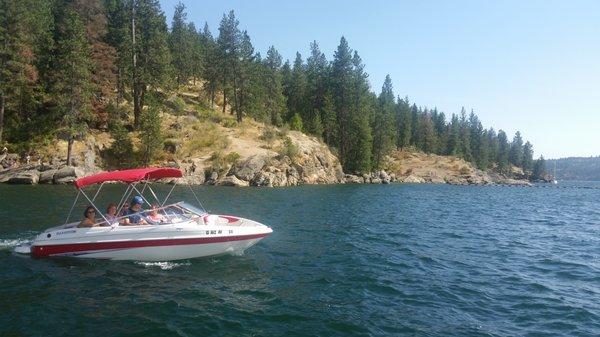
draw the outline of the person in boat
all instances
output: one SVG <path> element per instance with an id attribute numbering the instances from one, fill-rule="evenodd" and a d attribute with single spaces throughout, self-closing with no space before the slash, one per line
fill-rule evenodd
<path id="1" fill-rule="evenodd" d="M 156 204 L 152 204 L 152 209 L 149 215 L 148 214 L 148 218 L 151 222 L 156 224 L 166 222 L 167 220 L 165 216 L 159 213 L 158 212 L 158 205 Z"/>
<path id="2" fill-rule="evenodd" d="M 127 212 L 129 208 L 129 203 L 125 202 L 121 208 L 120 213 L 119 211 L 119 216 L 123 216 L 126 215 Z"/>
<path id="3" fill-rule="evenodd" d="M 131 204 L 125 215 L 126 217 L 121 224 L 126 225 L 147 225 L 148 223 L 144 218 L 142 214 L 143 210 L 142 208 L 143 200 L 142 196 L 134 196 L 130 204 Z"/>
<path id="4" fill-rule="evenodd" d="M 89 206 L 85 209 L 84 214 L 84 218 L 79 224 L 77 227 L 92 227 L 96 226 L 95 213 L 95 209 L 93 206 Z"/>
<path id="5" fill-rule="evenodd" d="M 117 212 L 117 205 L 114 203 L 109 203 L 106 211 L 105 217 L 108 221 L 108 223 L 109 225 L 113 223 L 117 222 L 117 217 L 118 219 Z"/>

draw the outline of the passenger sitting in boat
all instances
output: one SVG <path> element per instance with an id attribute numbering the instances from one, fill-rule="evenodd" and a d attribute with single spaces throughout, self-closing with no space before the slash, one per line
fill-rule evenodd
<path id="1" fill-rule="evenodd" d="M 156 204 L 152 204 L 152 209 L 148 217 L 149 220 L 154 223 L 162 223 L 167 221 L 166 217 L 163 215 L 158 213 L 158 205 Z"/>
<path id="2" fill-rule="evenodd" d="M 114 203 L 109 203 L 107 207 L 105 218 L 108 220 L 109 225 L 113 223 L 117 222 L 117 217 L 118 219 L 117 212 L 117 205 Z"/>
<path id="3" fill-rule="evenodd" d="M 84 220 L 81 221 L 77 227 L 92 227 L 96 226 L 95 213 L 95 208 L 92 206 L 88 206 L 84 212 Z"/>
<path id="4" fill-rule="evenodd" d="M 131 202 L 131 205 L 127 211 L 125 215 L 127 216 L 123 221 L 122 225 L 148 225 L 147 221 L 143 217 L 141 213 L 143 211 L 141 207 L 143 203 L 143 198 L 140 196 L 134 196 Z"/>
<path id="5" fill-rule="evenodd" d="M 126 201 L 121 208 L 120 213 L 119 211 L 119 216 L 123 216 L 126 215 L 127 212 L 129 208 L 129 205 Z"/>

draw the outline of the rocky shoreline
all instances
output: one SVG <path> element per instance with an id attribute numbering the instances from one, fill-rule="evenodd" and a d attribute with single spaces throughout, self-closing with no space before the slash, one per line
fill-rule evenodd
<path id="1" fill-rule="evenodd" d="M 183 182 L 195 185 L 238 186 L 255 186 L 278 187 L 321 184 L 360 184 L 423 183 L 465 185 L 498 185 L 531 186 L 530 181 L 523 179 L 515 179 L 490 171 L 481 171 L 461 159 L 414 152 L 396 151 L 389 156 L 384 170 L 360 174 L 345 173 L 338 159 L 326 145 L 316 138 L 296 131 L 289 131 L 287 135 L 294 151 L 283 151 L 281 147 L 275 146 L 266 147 L 264 144 L 231 137 L 230 142 L 235 145 L 231 150 L 237 155 L 233 161 L 216 160 L 215 152 L 209 156 L 170 160 L 156 165 L 180 168 L 184 173 Z M 72 166 L 65 166 L 66 159 L 55 154 L 45 160 L 38 158 L 33 159 L 4 151 L 0 155 L 0 183 L 17 184 L 69 184 L 78 178 L 102 171 L 105 165 L 101 155 L 102 151 L 107 145 L 99 140 L 100 136 L 91 136 L 80 144 L 79 152 L 74 153 Z"/>
<path id="2" fill-rule="evenodd" d="M 441 177 L 431 172 L 427 174 L 413 174 L 399 175 L 381 170 L 367 174 L 345 174 L 336 157 L 328 151 L 305 148 L 293 161 L 289 156 L 276 155 L 271 157 L 267 154 L 251 156 L 219 170 L 201 166 L 197 160 L 164 163 L 168 166 L 181 168 L 184 172 L 183 182 L 197 185 L 234 186 L 238 187 L 253 186 L 279 187 L 320 184 L 388 184 L 393 183 L 471 185 L 496 185 L 531 186 L 530 181 L 511 179 L 498 174 L 479 171 L 464 174 Z M 87 166 L 81 167 L 67 166 L 63 164 L 20 164 L 13 162 L 10 167 L 0 170 L 0 183 L 17 184 L 69 184 L 78 178 L 101 171 L 100 168 Z"/>

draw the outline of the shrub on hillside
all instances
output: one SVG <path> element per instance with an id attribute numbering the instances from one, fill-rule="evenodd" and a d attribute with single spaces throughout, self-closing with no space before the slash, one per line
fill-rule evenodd
<path id="1" fill-rule="evenodd" d="M 148 111 L 144 114 L 142 116 L 140 127 L 140 158 L 143 164 L 147 166 L 148 165 L 157 158 L 163 145 L 163 138 L 161 130 L 161 121 L 158 108 L 155 104 L 151 104 Z"/>
<path id="2" fill-rule="evenodd" d="M 186 105 L 184 100 L 178 96 L 174 95 L 166 101 L 166 105 L 172 110 L 173 114 L 177 115 L 181 115 L 185 113 L 185 109 Z"/>
<path id="3" fill-rule="evenodd" d="M 220 123 L 223 127 L 230 128 L 237 126 L 237 122 L 235 119 L 231 118 L 223 118 Z"/>
<path id="4" fill-rule="evenodd" d="M 291 138 L 290 137 L 286 137 L 283 142 L 283 144 L 279 152 L 280 155 L 287 156 L 293 161 L 295 160 L 295 159 L 300 153 L 299 147 L 295 144 L 293 142 Z"/>
<path id="5" fill-rule="evenodd" d="M 240 158 L 241 157 L 239 153 L 235 152 L 229 152 L 225 157 L 225 161 L 232 164 L 235 164 Z"/>
<path id="6" fill-rule="evenodd" d="M 216 171 L 220 175 L 224 174 L 229 168 L 239 160 L 240 156 L 237 152 L 233 152 L 226 154 L 228 155 L 224 155 L 219 151 L 214 151 L 210 158 L 211 166 L 209 171 Z"/>
<path id="7" fill-rule="evenodd" d="M 137 161 L 135 157 L 134 149 L 132 141 L 128 131 L 121 123 L 114 123 L 111 125 L 110 134 L 114 140 L 110 147 L 105 151 L 104 156 L 107 163 L 110 167 L 121 168 L 129 168 L 135 165 Z"/>
<path id="8" fill-rule="evenodd" d="M 302 119 L 298 113 L 296 113 L 292 118 L 290 121 L 290 129 L 293 130 L 298 131 L 302 131 L 303 129 L 303 124 Z"/>
<path id="9" fill-rule="evenodd" d="M 273 142 L 278 136 L 277 131 L 274 127 L 268 126 L 263 130 L 263 131 L 260 137 L 258 138 L 269 143 Z"/>

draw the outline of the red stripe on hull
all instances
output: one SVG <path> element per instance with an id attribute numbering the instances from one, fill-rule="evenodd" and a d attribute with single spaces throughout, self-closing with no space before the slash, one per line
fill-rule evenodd
<path id="1" fill-rule="evenodd" d="M 220 237 L 192 238 L 176 239 L 137 240 L 112 242 L 99 242 L 87 243 L 65 244 L 52 245 L 32 246 L 32 255 L 35 257 L 46 257 L 54 255 L 92 251 L 116 249 L 121 249 L 147 247 L 186 245 L 216 243 L 247 240 L 266 237 L 269 234 L 253 234 L 251 235 L 230 236 Z"/>

